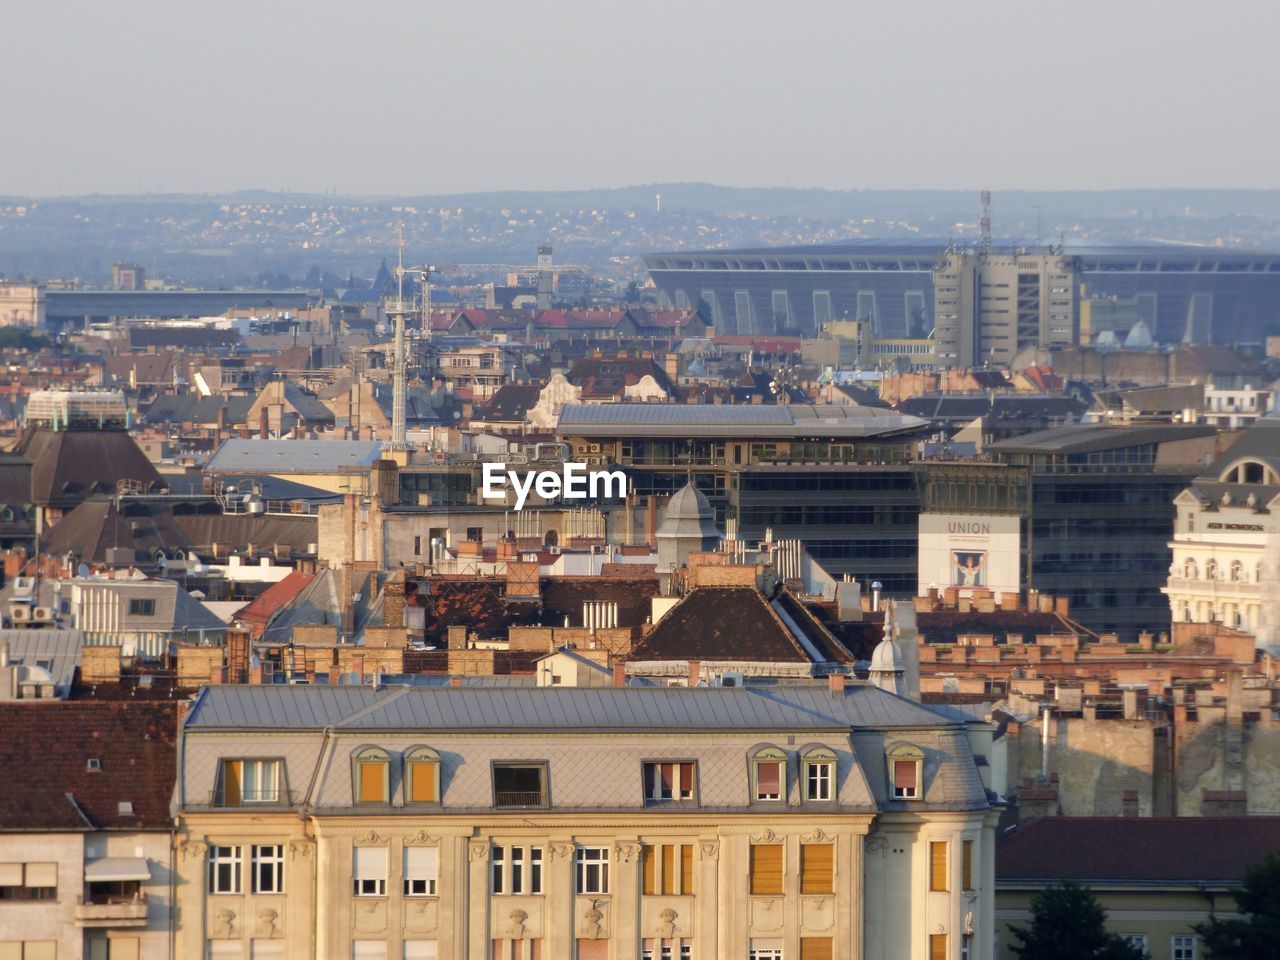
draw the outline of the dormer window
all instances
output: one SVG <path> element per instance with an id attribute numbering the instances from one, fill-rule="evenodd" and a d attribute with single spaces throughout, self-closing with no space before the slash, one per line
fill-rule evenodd
<path id="1" fill-rule="evenodd" d="M 215 792 L 215 805 L 230 807 L 258 803 L 279 803 L 281 795 L 282 761 L 275 759 L 225 759 L 221 761 Z"/>
<path id="2" fill-rule="evenodd" d="M 825 747 L 815 747 L 804 753 L 802 763 L 802 775 L 804 787 L 804 800 L 819 802 L 834 800 L 834 785 L 836 765 L 836 758 L 833 751 Z"/>
<path id="3" fill-rule="evenodd" d="M 894 799 L 907 800 L 920 799 L 923 794 L 922 781 L 924 753 L 918 748 L 909 744 L 900 744 L 890 750 L 888 756 L 889 778 L 891 794 Z"/>
<path id="4" fill-rule="evenodd" d="M 440 785 L 440 759 L 437 752 L 427 747 L 419 747 L 408 752 L 406 756 L 406 803 L 439 803 L 441 798 Z"/>
<path id="5" fill-rule="evenodd" d="M 376 748 L 367 748 L 358 753 L 354 760 L 354 794 L 356 803 L 387 803 L 389 795 L 389 781 L 390 759 L 386 751 Z"/>
<path id="6" fill-rule="evenodd" d="M 758 751 L 752 758 L 752 800 L 759 802 L 782 801 L 786 792 L 786 754 L 778 748 L 768 747 Z"/>
<path id="7" fill-rule="evenodd" d="M 644 762 L 643 768 L 644 795 L 647 803 L 660 803 L 666 801 L 686 801 L 694 799 L 694 762 L 672 762 L 662 761 L 660 762 Z"/>

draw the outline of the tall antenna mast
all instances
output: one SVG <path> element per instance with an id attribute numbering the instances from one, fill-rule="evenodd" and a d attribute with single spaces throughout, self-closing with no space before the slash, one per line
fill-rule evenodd
<path id="1" fill-rule="evenodd" d="M 412 308 L 404 299 L 404 253 L 403 225 L 399 227 L 398 241 L 399 251 L 396 271 L 397 283 L 397 299 L 387 305 L 387 312 L 394 320 L 393 368 L 392 450 L 404 450 L 408 448 L 406 429 L 406 381 L 407 375 L 405 349 L 405 321 Z"/>
<path id="2" fill-rule="evenodd" d="M 990 214 L 991 194 L 990 190 L 982 190 L 980 196 L 981 206 L 980 233 L 981 237 L 980 249 L 983 254 L 991 253 L 992 244 L 991 239 L 991 223 Z"/>

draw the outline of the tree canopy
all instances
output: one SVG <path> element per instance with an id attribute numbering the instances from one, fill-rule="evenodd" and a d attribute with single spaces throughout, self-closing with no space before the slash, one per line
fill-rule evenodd
<path id="1" fill-rule="evenodd" d="M 1280 857 L 1272 853 L 1259 863 L 1247 868 L 1242 888 L 1234 893 L 1240 919 L 1222 919 L 1213 915 L 1206 923 L 1196 925 L 1194 929 L 1203 941 L 1207 960 L 1280 960 Z"/>
<path id="2" fill-rule="evenodd" d="M 1010 927 L 1019 943 L 1012 946 L 1013 952 L 1024 960 L 1144 960 L 1146 952 L 1106 929 L 1107 913 L 1090 891 L 1071 881 L 1066 881 L 1059 885 L 1050 887 L 1036 894 L 1030 902 L 1032 921 L 1029 927 Z"/>

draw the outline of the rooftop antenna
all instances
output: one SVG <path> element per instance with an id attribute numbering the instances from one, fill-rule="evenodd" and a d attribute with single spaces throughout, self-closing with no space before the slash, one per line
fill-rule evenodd
<path id="1" fill-rule="evenodd" d="M 404 450 L 408 448 L 406 432 L 406 388 L 405 321 L 412 308 L 404 299 L 404 253 L 403 224 L 398 228 L 398 262 L 395 272 L 397 279 L 397 299 L 387 304 L 387 312 L 394 320 L 393 365 L 392 450 Z"/>
<path id="2" fill-rule="evenodd" d="M 981 207 L 980 232 L 980 249 L 983 254 L 990 254 L 992 245 L 991 240 L 991 224 L 990 215 L 991 193 L 988 189 L 980 192 Z"/>
<path id="3" fill-rule="evenodd" d="M 1037 204 L 1034 208 L 1036 212 L 1036 245 L 1037 251 L 1040 247 L 1042 242 L 1042 220 L 1041 207 Z"/>

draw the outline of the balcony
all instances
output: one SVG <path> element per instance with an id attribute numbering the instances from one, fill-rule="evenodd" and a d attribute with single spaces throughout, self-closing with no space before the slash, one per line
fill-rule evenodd
<path id="1" fill-rule="evenodd" d="M 145 893 L 133 897 L 94 896 L 79 899 L 75 908 L 75 921 L 80 928 L 141 928 L 147 926 L 147 902 Z"/>
<path id="2" fill-rule="evenodd" d="M 541 808 L 546 806 L 546 798 L 544 793 L 540 791 L 499 790 L 495 792 L 495 808 Z"/>

